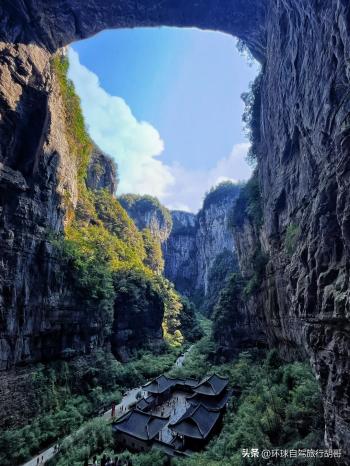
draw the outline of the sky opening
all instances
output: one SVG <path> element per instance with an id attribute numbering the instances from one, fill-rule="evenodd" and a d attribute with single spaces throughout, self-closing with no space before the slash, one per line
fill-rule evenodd
<path id="1" fill-rule="evenodd" d="M 205 193 L 213 186 L 224 180 L 242 181 L 250 178 L 251 170 L 245 159 L 249 146 L 242 124 L 243 103 L 240 97 L 246 91 L 258 72 L 258 65 L 249 63 L 237 50 L 235 39 L 227 34 L 193 29 L 163 28 L 148 29 L 135 29 L 107 31 L 87 40 L 76 43 L 69 50 L 70 69 L 69 74 L 81 99 L 84 116 L 91 136 L 100 148 L 111 156 L 118 164 L 120 181 L 117 194 L 129 192 L 154 195 L 169 208 L 196 212 L 201 206 Z"/>

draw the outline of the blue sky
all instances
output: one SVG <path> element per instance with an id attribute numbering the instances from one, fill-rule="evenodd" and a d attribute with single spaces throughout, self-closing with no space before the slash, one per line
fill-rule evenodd
<path id="1" fill-rule="evenodd" d="M 164 28 L 150 29 L 139 29 L 106 31 L 90 39 L 74 44 L 70 51 L 70 75 L 82 100 L 83 111 L 91 134 L 101 148 L 112 155 L 119 164 L 121 181 L 118 192 L 133 192 L 154 194 L 169 207 L 195 211 L 200 207 L 204 194 L 210 187 L 223 179 L 239 180 L 248 178 L 251 170 L 245 162 L 244 158 L 248 148 L 241 121 L 243 106 L 240 95 L 248 89 L 249 83 L 257 74 L 257 66 L 249 66 L 247 60 L 238 53 L 233 38 L 225 34 L 189 29 Z"/>

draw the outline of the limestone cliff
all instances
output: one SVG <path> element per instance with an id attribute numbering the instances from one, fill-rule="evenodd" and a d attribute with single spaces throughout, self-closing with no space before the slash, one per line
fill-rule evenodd
<path id="1" fill-rule="evenodd" d="M 69 198 L 74 207 L 77 202 L 77 184 L 75 163 L 70 157 L 68 144 L 65 138 L 65 119 L 58 85 L 50 64 L 50 53 L 35 45 L 26 46 L 1 43 L 0 48 L 1 61 L 0 98 L 1 111 L 0 132 L 0 153 L 2 162 L 0 168 L 0 232 L 1 264 L 0 285 L 0 368 L 5 369 L 15 364 L 59 356 L 67 349 L 86 351 L 94 340 L 98 341 L 100 332 L 92 314 L 89 320 L 83 318 L 84 304 L 78 305 L 78 298 L 67 277 L 62 271 L 50 242 L 50 237 L 63 230 L 66 213 L 65 199 Z"/>
<path id="2" fill-rule="evenodd" d="M 95 145 L 94 146 L 87 172 L 87 176 L 86 183 L 88 188 L 92 190 L 106 189 L 110 194 L 115 194 L 117 187 L 117 168 L 115 162 L 109 157 L 105 154 Z"/>
<path id="3" fill-rule="evenodd" d="M 166 25 L 195 27 L 222 31 L 241 38 L 263 65 L 255 123 L 255 142 L 258 178 L 262 196 L 263 221 L 254 250 L 260 248 L 268 259 L 259 289 L 264 298 L 256 309 L 262 316 L 269 343 L 287 357 L 308 356 L 321 385 L 326 415 L 326 438 L 329 445 L 342 447 L 349 455 L 350 435 L 349 386 L 348 382 L 350 341 L 349 312 L 350 230 L 349 226 L 350 72 L 350 8 L 348 0 L 208 0 L 204 8 L 202 2 L 191 0 L 152 2 L 96 0 L 26 0 L 3 0 L 0 5 L 0 100 L 1 222 L 1 315 L 1 364 L 4 369 L 14 362 L 25 362 L 36 347 L 43 348 L 52 328 L 62 327 L 69 308 L 69 327 L 74 344 L 81 342 L 79 320 L 74 318 L 76 310 L 73 300 L 67 296 L 67 283 L 56 279 L 54 259 L 45 239 L 47 230 L 61 231 L 65 217 L 65 195 L 75 204 L 77 189 L 64 131 L 60 100 L 50 67 L 50 54 L 63 46 L 107 28 Z M 251 242 L 242 237 L 237 239 L 241 264 L 249 264 L 250 252 L 245 249 Z M 63 297 L 64 305 L 57 306 L 57 299 Z"/>
<path id="4" fill-rule="evenodd" d="M 149 229 L 153 237 L 159 240 L 160 244 L 166 241 L 169 236 L 172 226 L 172 220 L 169 211 L 155 198 L 151 196 L 144 196 L 132 194 L 128 194 L 119 196 L 118 200 L 128 213 L 129 215 L 134 221 L 137 227 L 141 230 L 146 228 Z"/>
<path id="5" fill-rule="evenodd" d="M 173 227 L 168 240 L 163 247 L 165 263 L 165 275 L 173 282 L 180 291 L 198 302 L 206 313 L 210 315 L 214 304 L 223 285 L 228 275 L 237 269 L 237 265 L 233 233 L 229 223 L 230 215 L 240 190 L 239 186 L 225 182 L 212 189 L 205 197 L 202 208 L 197 215 L 179 211 L 172 211 Z"/>
<path id="6" fill-rule="evenodd" d="M 164 272 L 166 277 L 175 284 L 176 289 L 189 297 L 195 288 L 197 279 L 197 253 L 196 236 L 198 224 L 196 215 L 191 213 L 179 211 L 172 211 L 171 213 L 173 226 L 169 237 L 163 246 L 163 252 L 165 264 Z"/>

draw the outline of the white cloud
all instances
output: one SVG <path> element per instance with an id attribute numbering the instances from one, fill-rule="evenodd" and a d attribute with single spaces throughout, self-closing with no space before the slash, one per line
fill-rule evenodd
<path id="1" fill-rule="evenodd" d="M 205 194 L 212 187 L 223 181 L 229 180 L 235 182 L 246 180 L 250 178 L 252 169 L 246 162 L 246 157 L 249 147 L 249 143 L 242 143 L 234 146 L 229 156 L 218 161 L 216 165 L 213 169 L 206 171 L 199 170 L 195 171 L 186 170 L 180 165 L 176 164 L 171 167 L 171 172 L 176 180 L 175 183 L 164 197 L 163 202 L 172 209 L 177 209 L 191 211 L 197 211 L 201 206 Z"/>
<path id="2" fill-rule="evenodd" d="M 96 75 L 80 63 L 78 54 L 70 47 L 69 54 L 70 67 L 68 76 L 73 80 L 77 92 L 81 99 L 83 112 L 91 137 L 101 149 L 111 155 L 118 163 L 120 175 L 119 192 L 132 192 L 144 194 L 149 194 L 161 197 L 165 194 L 165 190 L 175 182 L 169 168 L 156 158 L 161 154 L 164 148 L 164 144 L 157 130 L 150 124 L 136 119 L 128 105 L 122 98 L 110 95 L 102 88 Z"/>
<path id="3" fill-rule="evenodd" d="M 248 179 L 251 174 L 251 169 L 245 161 L 245 157 L 249 148 L 248 142 L 235 145 L 230 155 L 218 161 L 214 168 L 208 171 L 194 170 L 188 170 L 176 163 L 170 166 L 163 163 L 159 158 L 164 149 L 164 144 L 157 130 L 150 124 L 136 119 L 128 105 L 122 98 L 109 95 L 101 86 L 97 76 L 80 63 L 78 54 L 70 47 L 69 54 L 70 67 L 68 76 L 73 80 L 77 92 L 81 99 L 83 112 L 91 137 L 103 150 L 114 158 L 118 164 L 120 177 L 119 193 L 130 192 L 157 196 L 168 208 L 191 211 L 197 211 L 201 206 L 205 192 L 215 185 L 224 180 L 240 181 Z"/>

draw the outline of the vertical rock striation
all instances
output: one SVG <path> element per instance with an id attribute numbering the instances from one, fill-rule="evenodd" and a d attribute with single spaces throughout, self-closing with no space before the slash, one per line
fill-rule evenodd
<path id="1" fill-rule="evenodd" d="M 256 303 L 256 312 L 262 316 L 270 345 L 278 347 L 285 357 L 309 356 L 321 385 L 326 415 L 326 435 L 329 445 L 342 447 L 349 455 L 350 435 L 349 351 L 350 347 L 349 310 L 350 236 L 349 218 L 350 84 L 350 8 L 348 0 L 209 0 L 204 9 L 201 2 L 166 0 L 154 6 L 154 2 L 71 0 L 63 3 L 58 0 L 3 0 L 0 5 L 0 156 L 1 167 L 0 196 L 1 201 L 0 224 L 1 269 L 0 282 L 0 358 L 2 367 L 44 356 L 47 342 L 53 341 L 51 331 L 67 347 L 60 329 L 66 327 L 73 343 L 78 346 L 86 340 L 81 337 L 82 318 L 77 317 L 75 303 L 69 296 L 69 283 L 56 276 L 55 259 L 45 239 L 47 231 L 61 232 L 65 221 L 65 196 L 76 202 L 76 172 L 69 157 L 62 116 L 62 108 L 50 67 L 50 53 L 71 42 L 91 35 L 106 28 L 166 25 L 193 26 L 230 33 L 245 41 L 262 64 L 260 117 L 256 123 L 257 133 L 258 176 L 262 194 L 263 224 L 258 233 L 258 239 L 237 237 L 242 273 L 248 267 L 250 254 L 246 247 L 260 247 L 268 259 L 265 277 L 258 292 L 264 298 Z"/>
<path id="2" fill-rule="evenodd" d="M 163 247 L 165 263 L 165 274 L 176 286 L 178 290 L 195 300 L 204 306 L 203 310 L 208 314 L 212 313 L 213 306 L 228 275 L 237 269 L 237 265 L 232 227 L 230 223 L 230 216 L 237 197 L 241 188 L 231 183 L 223 183 L 214 188 L 205 198 L 202 209 L 195 215 L 190 213 L 178 211 L 172 211 L 173 227 L 168 240 Z"/>
<path id="3" fill-rule="evenodd" d="M 99 149 L 95 144 L 94 146 L 87 172 L 87 176 L 86 183 L 88 188 L 92 190 L 96 190 L 105 189 L 111 194 L 115 194 L 117 187 L 117 167 L 113 160 Z"/>

